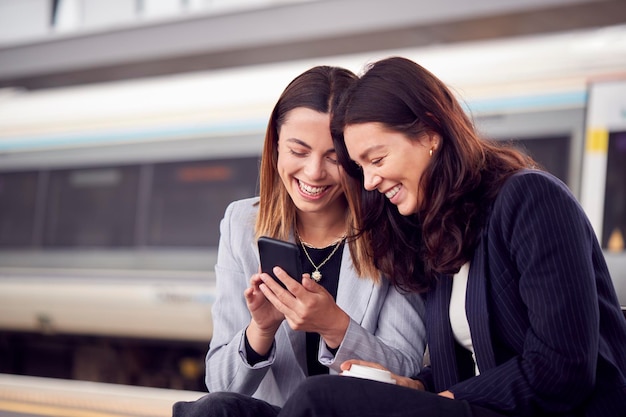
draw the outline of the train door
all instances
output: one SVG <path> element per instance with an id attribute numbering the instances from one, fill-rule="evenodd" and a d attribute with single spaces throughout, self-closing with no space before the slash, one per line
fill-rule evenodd
<path id="1" fill-rule="evenodd" d="M 626 238 L 626 79 L 591 83 L 589 89 L 586 122 L 586 132 L 582 171 L 581 203 L 588 215 L 604 251 L 622 308 L 626 310 L 626 254 L 624 242 Z"/>

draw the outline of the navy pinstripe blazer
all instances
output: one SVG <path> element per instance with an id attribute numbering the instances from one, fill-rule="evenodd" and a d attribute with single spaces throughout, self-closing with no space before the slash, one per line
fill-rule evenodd
<path id="1" fill-rule="evenodd" d="M 480 376 L 473 377 L 473 362 L 455 342 L 449 322 L 449 306 L 452 283 L 451 277 L 442 277 L 434 290 L 426 294 L 426 326 L 432 365 L 420 377 L 431 391 L 451 390 L 456 398 L 506 413 L 523 416 L 564 415 L 598 417 L 626 416 L 626 321 L 622 313 L 597 239 L 582 209 L 564 184 L 546 172 L 526 170 L 511 177 L 504 185 L 493 205 L 483 235 L 471 261 L 466 298 L 466 310 Z"/>

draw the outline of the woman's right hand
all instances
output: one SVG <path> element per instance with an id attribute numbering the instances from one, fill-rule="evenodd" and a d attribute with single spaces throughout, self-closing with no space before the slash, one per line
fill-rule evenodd
<path id="1" fill-rule="evenodd" d="M 250 282 L 250 287 L 245 290 L 244 294 L 248 308 L 252 316 L 252 320 L 262 329 L 277 329 L 280 324 L 284 319 L 284 315 L 273 306 L 271 302 L 269 302 L 259 287 L 259 285 L 264 282 L 262 281 L 259 273 L 252 275 Z"/>
<path id="2" fill-rule="evenodd" d="M 266 353 L 271 347 L 276 332 L 284 319 L 284 315 L 273 306 L 267 299 L 259 287 L 262 282 L 259 273 L 252 275 L 249 286 L 244 292 L 246 303 L 252 317 L 251 322 L 246 331 L 248 341 L 253 349 L 258 353 L 262 355 Z"/>

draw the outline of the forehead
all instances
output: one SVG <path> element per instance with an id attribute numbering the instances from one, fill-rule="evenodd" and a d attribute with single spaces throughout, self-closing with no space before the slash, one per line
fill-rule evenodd
<path id="1" fill-rule="evenodd" d="M 320 148 L 326 151 L 329 149 L 334 149 L 330 129 L 330 115 L 306 108 L 296 108 L 287 113 L 287 117 L 278 132 L 279 145 L 285 146 L 288 143 L 299 144 L 314 149 Z"/>
<path id="2" fill-rule="evenodd" d="M 368 123 L 355 124 L 346 126 L 344 130 L 344 139 L 346 146 L 353 157 L 351 149 L 360 153 L 366 150 L 374 147 L 377 148 L 385 146 L 389 143 L 389 135 L 395 134 L 379 123 L 370 122 Z"/>
<path id="3" fill-rule="evenodd" d="M 286 128 L 310 125 L 318 125 L 323 126 L 329 129 L 330 127 L 330 114 L 326 113 L 322 113 L 305 107 L 297 107 L 286 113 L 284 120 L 279 130 Z"/>

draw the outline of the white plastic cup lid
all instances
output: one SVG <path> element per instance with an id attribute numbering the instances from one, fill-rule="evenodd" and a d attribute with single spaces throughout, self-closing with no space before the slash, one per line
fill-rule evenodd
<path id="1" fill-rule="evenodd" d="M 391 377 L 391 373 L 385 370 L 374 368 L 369 367 L 361 365 L 353 364 L 350 369 L 341 373 L 341 375 L 345 376 L 349 376 L 356 377 L 378 381 L 387 383 L 396 384 L 396 381 Z"/>

